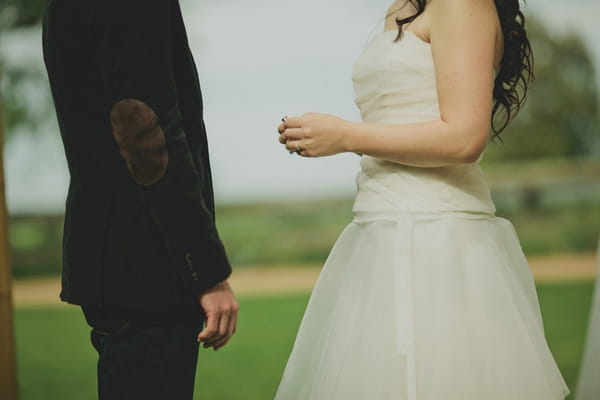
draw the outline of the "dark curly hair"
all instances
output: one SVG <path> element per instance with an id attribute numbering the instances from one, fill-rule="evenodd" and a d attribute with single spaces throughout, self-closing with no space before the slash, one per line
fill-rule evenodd
<path id="1" fill-rule="evenodd" d="M 496 77 L 493 92 L 494 103 L 492 113 L 492 119 L 491 123 L 495 138 L 500 138 L 499 135 L 520 110 L 525 101 L 528 87 L 534 78 L 533 67 L 534 63 L 532 50 L 525 29 L 525 18 L 520 9 L 519 0 L 494 0 L 498 14 L 504 38 L 504 52 L 501 62 L 500 69 Z M 413 21 L 424 12 L 426 5 L 426 0 L 407 0 L 407 4 L 412 4 L 416 10 L 415 14 L 408 17 L 395 20 L 400 30 L 396 40 L 401 39 L 403 26 Z"/>

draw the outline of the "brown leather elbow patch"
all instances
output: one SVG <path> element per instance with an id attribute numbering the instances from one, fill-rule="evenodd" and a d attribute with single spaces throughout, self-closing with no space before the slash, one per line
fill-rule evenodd
<path id="1" fill-rule="evenodd" d="M 132 177 L 140 186 L 148 186 L 154 184 L 163 177 L 167 170 L 168 158 L 165 136 L 155 112 L 144 102 L 134 99 L 125 99 L 115 104 L 110 114 L 111 121 L 114 137 L 120 149 L 120 154 L 125 161 Z"/>

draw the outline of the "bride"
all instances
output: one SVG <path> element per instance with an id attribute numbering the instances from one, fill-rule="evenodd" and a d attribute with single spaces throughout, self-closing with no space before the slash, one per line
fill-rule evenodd
<path id="1" fill-rule="evenodd" d="M 563 399 L 569 393 L 545 341 L 540 311 L 533 281 L 511 222 L 494 216 L 495 209 L 478 162 L 491 135 L 498 136 L 522 105 L 532 74 L 532 56 L 518 0 L 400 0 L 391 5 L 384 30 L 374 38 L 355 63 L 353 77 L 357 102 L 363 122 L 349 122 L 330 115 L 312 113 L 285 119 L 278 129 L 285 148 L 304 157 L 321 157 L 349 151 L 363 155 L 357 181 L 358 190 L 353 209 L 355 218 L 341 235 L 328 258 L 311 297 L 277 393 L 277 400 L 542 400 Z"/>

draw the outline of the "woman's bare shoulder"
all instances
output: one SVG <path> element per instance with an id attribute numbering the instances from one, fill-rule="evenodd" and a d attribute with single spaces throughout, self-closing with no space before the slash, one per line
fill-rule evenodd
<path id="1" fill-rule="evenodd" d="M 482 17 L 487 16 L 489 18 L 493 18 L 497 17 L 497 12 L 494 0 L 427 0 L 427 7 L 432 15 L 439 17 L 443 17 L 445 12 L 446 17 L 451 16 L 463 16 L 476 15 Z"/>

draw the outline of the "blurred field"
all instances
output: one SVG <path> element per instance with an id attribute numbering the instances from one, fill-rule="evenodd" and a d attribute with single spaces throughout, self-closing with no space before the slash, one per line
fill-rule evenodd
<path id="1" fill-rule="evenodd" d="M 201 351 L 197 383 L 197 398 L 205 400 L 265 400 L 272 399 L 289 353 L 308 297 L 307 293 L 292 295 L 280 295 L 269 297 L 257 297 L 245 296 L 240 299 L 241 306 L 240 327 L 238 334 L 228 347 L 216 353 L 208 351 Z M 89 332 L 79 311 L 76 307 L 61 306 L 57 307 L 17 307 L 16 318 L 19 374 L 22 400 L 83 400 L 95 398 L 95 355 L 88 341 Z M 549 344 L 571 389 L 576 380 L 592 295 L 593 286 L 591 281 L 583 282 L 537 284 Z"/>
<path id="2" fill-rule="evenodd" d="M 322 263 L 341 231 L 352 219 L 352 199 L 342 199 L 288 203 L 257 204 L 224 206 L 217 210 L 217 224 L 232 263 L 241 268 L 262 265 L 318 264 Z M 600 203 L 592 199 L 572 201 L 566 203 L 544 202 L 545 197 L 554 197 L 553 193 L 547 196 L 541 188 L 534 197 L 543 202 L 540 206 L 532 209 L 514 206 L 520 196 L 503 192 L 503 196 L 511 201 L 498 201 L 498 215 L 510 219 L 515 226 L 527 256 L 560 253 L 595 252 L 600 231 Z M 14 277 L 49 276 L 57 275 L 60 269 L 62 225 L 62 216 L 34 216 L 13 216 L 10 226 L 13 272 Z"/>

